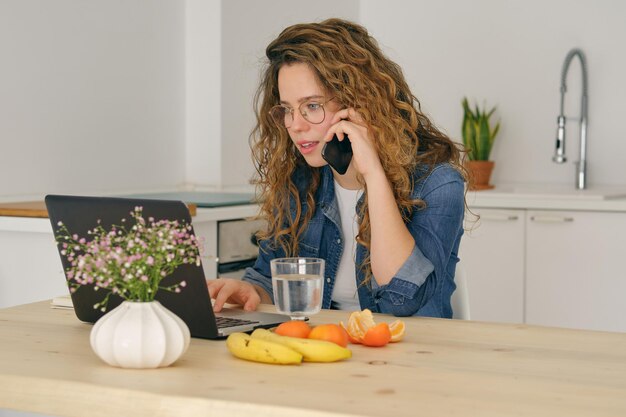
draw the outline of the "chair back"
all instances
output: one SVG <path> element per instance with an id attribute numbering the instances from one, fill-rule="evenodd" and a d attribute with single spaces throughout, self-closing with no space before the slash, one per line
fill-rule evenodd
<path id="1" fill-rule="evenodd" d="M 455 279 L 456 288 L 451 297 L 451 304 L 453 312 L 453 319 L 470 320 L 470 310 L 469 295 L 467 283 L 467 277 L 465 271 L 461 266 L 459 261 L 456 266 Z"/>

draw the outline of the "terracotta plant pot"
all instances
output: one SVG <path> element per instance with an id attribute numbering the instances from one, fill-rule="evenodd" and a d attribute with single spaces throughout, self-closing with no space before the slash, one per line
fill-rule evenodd
<path id="1" fill-rule="evenodd" d="M 491 175 L 495 164 L 493 161 L 466 161 L 465 165 L 469 173 L 470 185 L 469 189 L 475 191 L 495 188 L 494 186 L 489 184 Z"/>

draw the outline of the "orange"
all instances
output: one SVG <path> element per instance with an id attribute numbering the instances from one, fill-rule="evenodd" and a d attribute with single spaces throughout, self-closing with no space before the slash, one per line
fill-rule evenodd
<path id="1" fill-rule="evenodd" d="M 311 332 L 311 328 L 306 322 L 297 320 L 294 320 L 282 323 L 275 329 L 275 333 L 283 336 L 287 336 L 301 338 L 307 338 Z"/>
<path id="2" fill-rule="evenodd" d="M 355 338 L 350 334 L 352 333 L 348 332 L 343 322 L 340 322 L 340 326 L 343 328 L 346 333 L 348 337 L 348 341 L 353 344 L 361 344 L 360 339 Z"/>
<path id="3" fill-rule="evenodd" d="M 366 346 L 375 347 L 380 347 L 384 346 L 390 342 L 391 338 L 391 334 L 388 323 L 381 323 L 368 329 L 363 337 L 362 344 Z"/>
<path id="4" fill-rule="evenodd" d="M 340 326 L 336 324 L 325 324 L 316 326 L 312 329 L 308 337 L 310 339 L 324 340 L 332 342 L 337 344 L 343 347 L 347 347 L 348 341 L 348 335 L 346 331 Z"/>
<path id="5" fill-rule="evenodd" d="M 355 312 L 351 313 L 346 330 L 351 338 L 356 340 L 360 342 L 363 338 L 367 329 L 374 326 L 375 324 L 372 313 L 369 309 L 365 309 L 360 312 Z"/>
<path id="6" fill-rule="evenodd" d="M 353 343 L 360 343 L 369 346 L 385 346 L 389 341 L 398 342 L 404 337 L 405 331 L 405 324 L 401 320 L 397 320 L 390 324 L 382 323 L 385 326 L 377 325 L 370 310 L 364 309 L 363 311 L 351 313 L 347 325 L 341 324 L 348 334 L 349 341 Z"/>
<path id="7" fill-rule="evenodd" d="M 403 339 L 403 338 L 405 334 L 405 326 L 404 322 L 400 320 L 397 320 L 388 325 L 391 333 L 391 342 L 398 342 Z"/>

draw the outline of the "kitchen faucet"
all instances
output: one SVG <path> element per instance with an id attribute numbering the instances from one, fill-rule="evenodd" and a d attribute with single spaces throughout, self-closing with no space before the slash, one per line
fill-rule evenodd
<path id="1" fill-rule="evenodd" d="M 564 113 L 564 98 L 567 90 L 566 81 L 568 70 L 571 62 L 576 55 L 581 63 L 582 75 L 582 90 L 580 124 L 580 158 L 577 164 L 576 177 L 576 188 L 582 190 L 586 188 L 586 156 L 587 134 L 587 124 L 588 120 L 587 115 L 588 100 L 587 93 L 587 69 L 585 56 L 582 50 L 578 49 L 572 49 L 567 54 L 562 68 L 561 77 L 561 86 L 560 113 L 557 119 L 558 128 L 555 153 L 552 159 L 557 163 L 564 163 L 567 159 L 565 155 L 565 131 L 566 119 Z"/>

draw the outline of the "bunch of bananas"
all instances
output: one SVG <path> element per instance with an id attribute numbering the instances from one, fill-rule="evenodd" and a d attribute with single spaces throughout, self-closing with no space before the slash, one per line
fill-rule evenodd
<path id="1" fill-rule="evenodd" d="M 302 362 L 333 362 L 350 358 L 352 354 L 351 350 L 328 341 L 281 336 L 265 329 L 257 329 L 250 335 L 243 333 L 233 333 L 227 338 L 226 345 L 230 352 L 236 357 L 247 360 L 273 364 L 298 364 Z"/>

